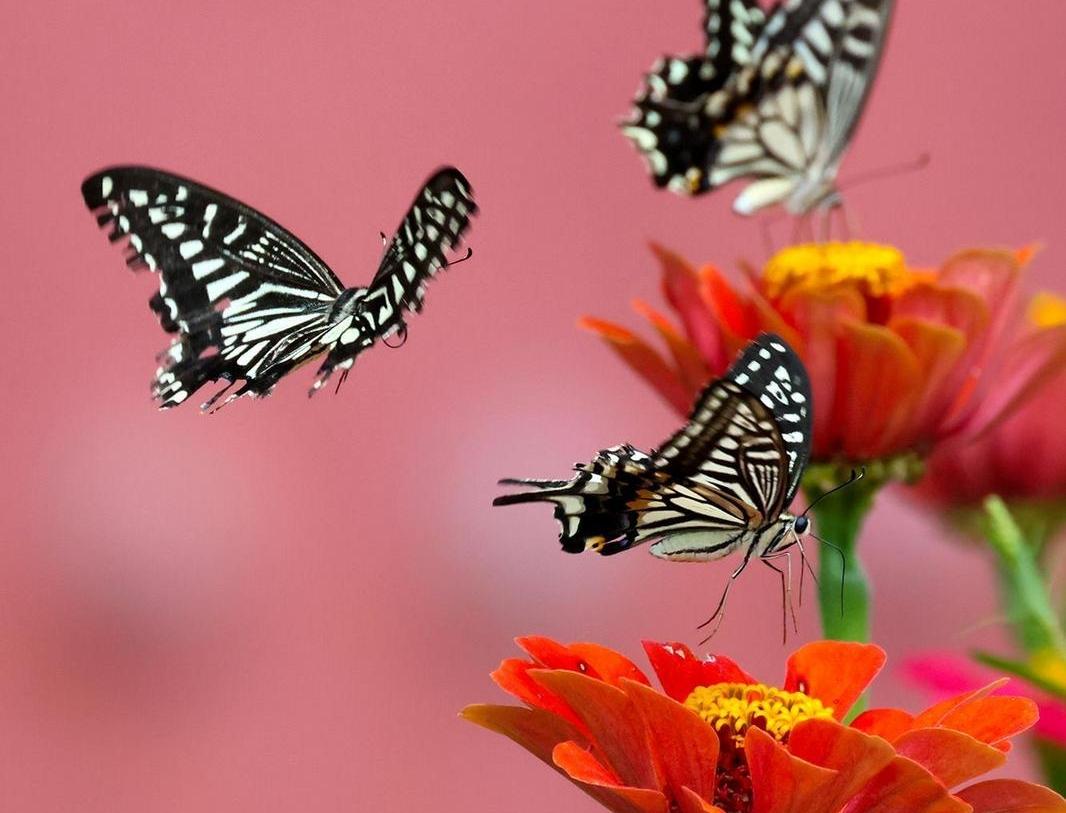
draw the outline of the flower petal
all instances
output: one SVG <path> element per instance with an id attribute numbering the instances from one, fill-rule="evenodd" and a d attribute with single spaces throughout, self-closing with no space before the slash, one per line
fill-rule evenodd
<path id="1" fill-rule="evenodd" d="M 922 712 L 914 718 L 913 725 L 916 728 L 932 727 L 941 723 L 945 716 L 955 709 L 975 700 L 986 697 L 1002 687 L 1008 682 L 1008 678 L 1001 678 L 975 690 L 965 692 L 937 703 Z"/>
<path id="2" fill-rule="evenodd" d="M 627 658 L 611 649 L 593 643 L 573 643 L 569 647 L 570 652 L 579 657 L 588 665 L 590 676 L 598 677 L 612 685 L 618 686 L 623 679 L 640 683 L 646 685 L 650 685 L 649 680 L 637 666 Z"/>
<path id="3" fill-rule="evenodd" d="M 818 699 L 825 705 L 832 708 L 835 719 L 841 720 L 885 664 L 886 658 L 885 652 L 875 645 L 836 641 L 820 641 L 805 645 L 792 654 L 788 661 L 784 688 L 788 691 L 799 691 Z"/>
<path id="4" fill-rule="evenodd" d="M 719 374 L 724 371 L 739 345 L 746 339 L 755 336 L 758 326 L 748 302 L 742 299 L 722 273 L 713 265 L 706 265 L 699 271 L 699 288 L 701 296 L 709 307 L 726 340 L 726 344 L 722 370 L 715 371 Z"/>
<path id="5" fill-rule="evenodd" d="M 968 805 L 953 798 L 939 782 L 921 766 L 911 760 L 901 756 L 897 756 L 862 789 L 844 809 L 848 813 L 899 813 L 903 811 L 920 811 L 924 813 L 972 813 Z"/>
<path id="6" fill-rule="evenodd" d="M 708 803 L 694 792 L 687 788 L 683 788 L 683 795 L 676 800 L 679 806 L 679 813 L 727 813 L 719 807 Z"/>
<path id="7" fill-rule="evenodd" d="M 834 813 L 833 800 L 826 796 L 825 790 L 833 784 L 837 777 L 836 771 L 814 765 L 792 755 L 765 732 L 752 726 L 746 733 L 744 748 L 753 788 L 752 813 Z"/>
<path id="8" fill-rule="evenodd" d="M 962 732 L 944 728 L 926 728 L 904 733 L 894 744 L 897 752 L 919 763 L 947 788 L 952 788 L 966 781 L 989 772 L 1005 763 L 1006 755 L 1001 751 Z"/>
<path id="9" fill-rule="evenodd" d="M 959 792 L 957 797 L 971 805 L 975 813 L 1046 813 L 1063 813 L 1066 809 L 1066 803 L 1060 795 L 1045 787 L 1018 780 L 1002 779 L 985 781 L 971 786 Z"/>
<path id="10" fill-rule="evenodd" d="M 878 736 L 891 742 L 895 741 L 900 735 L 912 728 L 914 716 L 900 709 L 889 708 L 869 709 L 859 715 L 851 722 L 851 727 L 869 734 Z"/>
<path id="11" fill-rule="evenodd" d="M 700 282 L 695 270 L 680 256 L 652 242 L 651 248 L 662 266 L 662 284 L 664 296 L 680 317 L 689 338 L 715 375 L 723 371 L 729 359 L 724 346 L 718 323 L 700 292 Z"/>
<path id="12" fill-rule="evenodd" d="M 679 333 L 669 319 L 642 300 L 636 299 L 633 303 L 634 309 L 649 322 L 667 345 L 678 371 L 681 382 L 688 392 L 690 402 L 695 400 L 696 396 L 711 377 L 707 364 L 695 346 Z"/>
<path id="13" fill-rule="evenodd" d="M 602 805 L 615 813 L 668 813 L 669 805 L 665 796 L 657 791 L 620 785 L 616 776 L 585 749 L 573 742 L 565 742 L 557 746 L 552 755 L 555 764 L 574 782 Z"/>
<path id="14" fill-rule="evenodd" d="M 966 340 L 961 330 L 912 318 L 895 318 L 888 326 L 899 335 L 911 350 L 917 362 L 921 379 L 925 384 L 914 402 L 904 442 L 912 445 L 918 442 L 931 440 L 950 413 L 953 403 L 959 398 L 969 371 L 968 367 L 961 363 L 966 350 Z"/>
<path id="15" fill-rule="evenodd" d="M 877 775 L 895 756 L 892 746 L 878 737 L 868 735 L 830 720 L 811 719 L 798 723 L 789 737 L 788 750 L 796 757 L 812 764 L 838 772 L 833 782 L 824 788 L 822 793 L 826 806 L 836 811 L 873 777 Z"/>
<path id="16" fill-rule="evenodd" d="M 550 691 L 564 699 L 580 718 L 598 752 L 606 759 L 607 765 L 625 786 L 661 790 L 646 739 L 642 722 L 635 713 L 631 702 L 621 690 L 601 681 L 576 672 L 556 670 L 535 670 L 531 672 L 535 680 L 544 684 Z"/>
<path id="17" fill-rule="evenodd" d="M 709 803 L 714 800 L 716 769 L 719 753 L 719 740 L 712 727 L 685 706 L 648 687 L 627 681 L 622 683 L 622 689 L 629 698 L 644 724 L 650 752 L 655 763 L 660 782 L 668 798 L 681 799 L 684 795 L 681 788 L 687 788 Z"/>
<path id="18" fill-rule="evenodd" d="M 900 337 L 884 326 L 848 322 L 841 325 L 837 351 L 838 373 L 832 410 L 838 449 L 848 460 L 864 460 L 884 456 L 900 450 L 898 446 L 917 396 L 923 385 L 918 364 L 911 350 Z"/>
<path id="19" fill-rule="evenodd" d="M 997 695 L 974 700 L 956 708 L 944 716 L 940 723 L 942 727 L 955 729 L 969 734 L 982 742 L 1003 747 L 1009 747 L 1008 739 L 1030 728 L 1039 719 L 1036 704 L 1028 698 Z"/>
<path id="20" fill-rule="evenodd" d="M 643 378 L 681 414 L 687 414 L 691 404 L 691 400 L 676 371 L 672 369 L 658 352 L 638 336 L 627 329 L 611 322 L 586 316 L 579 320 L 580 326 L 600 336 L 637 374 Z"/>
<path id="21" fill-rule="evenodd" d="M 500 667 L 491 674 L 492 679 L 503 689 L 531 707 L 544 710 L 564 718 L 579 728 L 581 724 L 580 720 L 563 700 L 557 697 L 532 678 L 529 673 L 536 665 L 520 659 L 507 659 L 501 663 Z"/>
<path id="22" fill-rule="evenodd" d="M 644 648 L 666 694 L 678 702 L 683 702 L 697 686 L 706 686 L 727 682 L 752 684 L 758 682 L 730 659 L 724 656 L 708 655 L 705 660 L 698 657 L 683 643 L 658 643 L 650 641 L 643 641 Z"/>
<path id="23" fill-rule="evenodd" d="M 553 766 L 552 755 L 553 749 L 561 742 L 583 739 L 577 730 L 561 718 L 544 710 L 510 706 L 481 704 L 468 706 L 459 714 L 464 719 L 509 738 L 546 763 Z"/>

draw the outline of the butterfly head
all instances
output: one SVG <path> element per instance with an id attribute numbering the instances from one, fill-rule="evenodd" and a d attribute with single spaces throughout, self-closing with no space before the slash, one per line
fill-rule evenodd
<path id="1" fill-rule="evenodd" d="M 337 321 L 346 316 L 354 315 L 362 306 L 362 300 L 366 297 L 368 289 L 363 287 L 347 288 L 341 293 L 333 304 L 330 316 L 331 321 Z"/>

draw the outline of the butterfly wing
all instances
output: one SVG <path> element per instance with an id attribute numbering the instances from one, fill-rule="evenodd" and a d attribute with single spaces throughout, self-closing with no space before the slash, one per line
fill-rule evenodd
<path id="1" fill-rule="evenodd" d="M 377 340 L 405 330 L 404 315 L 406 311 L 420 312 L 424 300 L 425 286 L 440 270 L 449 264 L 445 253 L 457 246 L 478 210 L 470 184 L 460 171 L 452 167 L 444 167 L 432 175 L 422 187 L 387 246 L 377 272 L 361 300 L 358 315 L 358 339 L 354 342 L 340 342 L 335 345 L 318 372 L 315 389 L 319 389 L 337 367 L 350 368 L 353 355 Z"/>
<path id="2" fill-rule="evenodd" d="M 147 268 L 159 273 L 159 292 L 149 301 L 166 331 L 180 335 L 162 356 L 162 366 L 157 370 L 153 393 L 163 409 L 179 404 L 208 381 L 245 382 L 235 394 L 266 395 L 282 375 L 323 348 L 317 341 L 330 329 L 329 311 L 343 287 L 327 265 L 295 236 L 257 211 L 221 193 L 193 181 L 152 168 L 127 166 L 108 168 L 86 179 L 81 190 L 88 209 L 97 212 L 100 227 L 110 227 L 110 240 L 128 239 L 128 265 Z"/>

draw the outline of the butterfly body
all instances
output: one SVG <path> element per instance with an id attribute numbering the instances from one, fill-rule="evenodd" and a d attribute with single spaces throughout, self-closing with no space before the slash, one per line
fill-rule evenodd
<path id="1" fill-rule="evenodd" d="M 208 381 L 226 381 L 228 386 L 203 405 L 207 410 L 233 385 L 241 384 L 222 404 L 241 396 L 266 397 L 285 374 L 325 354 L 311 393 L 318 391 L 336 370 L 350 371 L 356 357 L 378 340 L 406 330 L 405 313 L 421 309 L 426 283 L 449 264 L 445 252 L 457 246 L 477 209 L 468 181 L 458 170 L 447 166 L 428 178 L 387 247 L 372 282 L 364 287 L 345 287 L 329 267 L 293 234 L 249 206 L 187 178 L 148 167 L 110 167 L 86 179 L 81 188 L 87 206 L 97 213 L 100 226 L 110 226 L 110 240 L 128 239 L 130 267 L 146 267 L 159 275 L 159 289 L 149 302 L 165 331 L 177 335 L 161 356 L 151 391 L 162 409 L 179 405 Z"/>
<path id="2" fill-rule="evenodd" d="M 738 213 L 749 214 L 778 203 L 795 215 L 837 204 L 836 176 L 844 153 L 860 117 L 877 71 L 894 0 L 784 0 L 765 13 L 754 0 L 706 0 L 705 32 L 708 44 L 704 55 L 665 58 L 654 66 L 636 100 L 633 115 L 622 127 L 646 160 L 655 184 L 683 195 L 703 194 L 738 178 L 750 181 L 733 205 Z"/>
<path id="3" fill-rule="evenodd" d="M 589 463 L 578 463 L 570 480 L 504 480 L 503 484 L 531 486 L 531 490 L 497 497 L 495 505 L 535 502 L 551 502 L 561 527 L 560 538 L 564 551 L 574 553 L 593 551 L 608 556 L 649 541 L 652 555 L 674 561 L 711 561 L 743 549 L 745 556 L 768 559 L 798 541 L 808 527 L 807 520 L 786 511 L 796 493 L 810 453 L 812 404 L 807 373 L 795 353 L 778 337 L 766 333 L 751 343 L 723 378 L 710 382 L 698 399 L 687 423 L 650 455 L 627 444 L 603 450 Z"/>

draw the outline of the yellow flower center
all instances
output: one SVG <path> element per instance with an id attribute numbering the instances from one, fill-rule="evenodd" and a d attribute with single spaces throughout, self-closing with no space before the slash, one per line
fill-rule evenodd
<path id="1" fill-rule="evenodd" d="M 784 248 L 769 260 L 764 270 L 763 279 L 769 296 L 774 299 L 798 283 L 823 288 L 845 283 L 859 286 L 866 295 L 878 297 L 898 294 L 911 285 L 914 279 L 907 268 L 903 254 L 896 248 L 885 245 L 855 241 L 846 243 L 839 242 L 803 244 Z"/>
<path id="2" fill-rule="evenodd" d="M 1036 328 L 1048 328 L 1060 326 L 1066 324 L 1066 299 L 1049 292 L 1041 292 L 1034 296 L 1029 307 L 1029 320 Z"/>
<path id="3" fill-rule="evenodd" d="M 832 709 L 825 706 L 817 699 L 800 692 L 790 692 L 758 684 L 724 683 L 695 688 L 683 704 L 694 711 L 722 737 L 731 736 L 736 745 L 742 745 L 748 727 L 755 726 L 764 730 L 780 742 L 785 742 L 795 725 L 803 720 L 817 718 L 832 719 Z"/>

